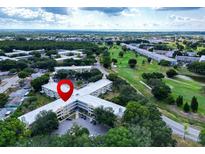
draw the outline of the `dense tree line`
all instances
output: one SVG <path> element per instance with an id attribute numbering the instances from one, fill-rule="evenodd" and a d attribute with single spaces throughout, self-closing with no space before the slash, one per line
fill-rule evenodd
<path id="1" fill-rule="evenodd" d="M 205 62 L 194 62 L 188 65 L 188 69 L 189 71 L 203 75 L 205 75 Z"/>
<path id="2" fill-rule="evenodd" d="M 5 40 L 7 41 L 1 41 L 0 45 L 0 49 L 1 49 L 5 52 L 11 52 L 14 50 L 12 49 L 23 50 L 34 50 L 43 49 L 48 50 L 63 49 L 72 50 L 77 49 L 94 50 L 98 51 L 98 46 L 93 43 L 87 42 L 66 42 L 48 41 L 39 40 L 41 41 L 34 40 L 28 41 L 17 41 L 13 40 L 11 41 Z"/>
<path id="3" fill-rule="evenodd" d="M 60 70 L 55 74 L 54 78 L 59 79 L 57 80 L 65 79 L 78 80 L 82 80 L 88 82 L 94 82 L 99 80 L 102 79 L 103 74 L 97 69 L 92 69 L 89 71 L 80 72 L 69 70 Z"/>
<path id="4" fill-rule="evenodd" d="M 12 60 L 3 60 L 5 61 L 0 61 L 0 70 L 3 71 L 9 71 L 10 69 L 14 69 L 21 70 L 27 67 L 28 67 L 27 61 L 23 60 L 16 61 Z"/>
<path id="5" fill-rule="evenodd" d="M 153 79 L 160 79 L 164 78 L 164 75 L 161 73 L 155 72 L 151 72 L 153 73 L 144 73 L 142 74 L 142 78 L 146 80 Z"/>
<path id="6" fill-rule="evenodd" d="M 161 43 L 158 43 L 154 45 L 154 50 L 171 50 L 171 48 L 165 44 Z"/>

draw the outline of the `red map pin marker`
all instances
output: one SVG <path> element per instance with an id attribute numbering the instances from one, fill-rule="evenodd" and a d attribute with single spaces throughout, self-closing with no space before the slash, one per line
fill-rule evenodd
<path id="1" fill-rule="evenodd" d="M 62 80 L 60 80 L 57 85 L 57 91 L 61 99 L 64 99 L 62 100 L 67 101 L 71 96 L 73 92 L 74 88 L 73 84 L 70 80 L 64 79 Z M 70 89 L 67 91 L 65 91 L 65 89 Z"/>

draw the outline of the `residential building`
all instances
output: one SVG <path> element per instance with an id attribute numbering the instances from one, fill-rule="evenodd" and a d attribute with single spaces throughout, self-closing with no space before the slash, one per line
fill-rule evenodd
<path id="1" fill-rule="evenodd" d="M 70 70 L 80 72 L 89 71 L 94 67 L 92 66 L 65 66 L 61 67 L 56 67 L 54 68 L 56 73 L 58 71 L 61 70 Z"/>
<path id="2" fill-rule="evenodd" d="M 171 65 L 175 65 L 177 64 L 177 60 L 172 58 L 166 57 L 168 56 L 158 54 L 153 52 L 149 52 L 148 50 L 142 49 L 136 46 L 131 45 L 123 43 L 121 43 L 121 46 L 126 46 L 128 49 L 133 50 L 142 55 L 150 58 L 155 60 L 159 62 L 162 60 L 169 61 Z"/>
<path id="3" fill-rule="evenodd" d="M 200 59 L 200 57 L 196 57 L 186 56 L 176 56 L 176 60 L 179 62 L 184 63 L 191 63 L 197 61 L 201 60 Z"/>
<path id="4" fill-rule="evenodd" d="M 19 117 L 19 119 L 28 125 L 28 126 L 34 122 L 36 118 L 37 114 L 44 110 L 48 111 L 50 110 L 56 113 L 59 120 L 61 122 L 71 117 L 73 118 L 77 118 L 80 116 L 86 116 L 90 121 L 94 120 L 94 115 L 93 110 L 98 107 L 109 108 L 113 110 L 114 114 L 120 117 L 122 116 L 125 110 L 125 107 L 116 104 L 102 99 L 97 97 L 101 94 L 105 93 L 107 91 L 111 90 L 111 88 L 112 82 L 106 79 L 102 79 L 98 81 L 97 82 L 91 83 L 81 89 L 77 90 L 75 89 L 71 97 L 65 103 L 63 100 L 59 99 L 30 112 L 23 115 Z M 57 83 L 52 82 L 42 86 L 43 92 L 47 95 L 53 97 L 58 98 L 56 89 Z"/>
<path id="5" fill-rule="evenodd" d="M 202 55 L 199 61 L 200 62 L 205 62 L 205 55 Z"/>

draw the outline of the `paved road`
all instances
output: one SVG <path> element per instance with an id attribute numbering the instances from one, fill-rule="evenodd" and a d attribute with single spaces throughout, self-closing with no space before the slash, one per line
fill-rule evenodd
<path id="1" fill-rule="evenodd" d="M 98 59 L 97 58 L 97 63 L 93 66 L 96 68 L 100 71 L 102 71 L 100 72 L 104 74 L 102 75 L 108 75 L 110 73 L 108 72 L 107 71 L 100 63 Z"/>
<path id="2" fill-rule="evenodd" d="M 184 125 L 173 120 L 172 120 L 169 118 L 163 115 L 162 116 L 163 122 L 164 120 L 168 127 L 169 126 L 172 130 L 174 135 L 175 134 L 179 136 L 184 137 Z M 185 138 L 189 139 L 196 142 L 198 141 L 198 139 L 200 131 L 194 128 L 190 127 L 189 127 L 187 131 L 188 132 L 185 136 Z"/>
<path id="3" fill-rule="evenodd" d="M 12 76 L 14 77 L 4 79 L 3 81 L 2 79 L 2 83 L 6 83 L 0 87 L 0 93 L 4 93 L 6 91 L 11 87 L 13 86 L 11 85 L 14 85 L 18 83 L 17 80 L 18 82 L 19 78 L 18 76 Z"/>

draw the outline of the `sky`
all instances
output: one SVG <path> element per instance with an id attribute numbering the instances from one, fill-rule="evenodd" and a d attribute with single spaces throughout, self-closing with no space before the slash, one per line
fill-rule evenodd
<path id="1" fill-rule="evenodd" d="M 71 30 L 75 29 L 90 30 L 114 30 L 137 31 L 168 31 L 166 30 L 175 31 L 201 31 L 205 30 L 205 8 L 195 7 L 181 7 L 173 8 L 175 7 L 153 8 L 143 8 L 109 7 L 97 7 L 72 8 L 58 7 L 60 8 L 52 7 L 48 8 L 44 7 L 42 8 L 0 8 L 0 29 L 56 29 Z"/>

